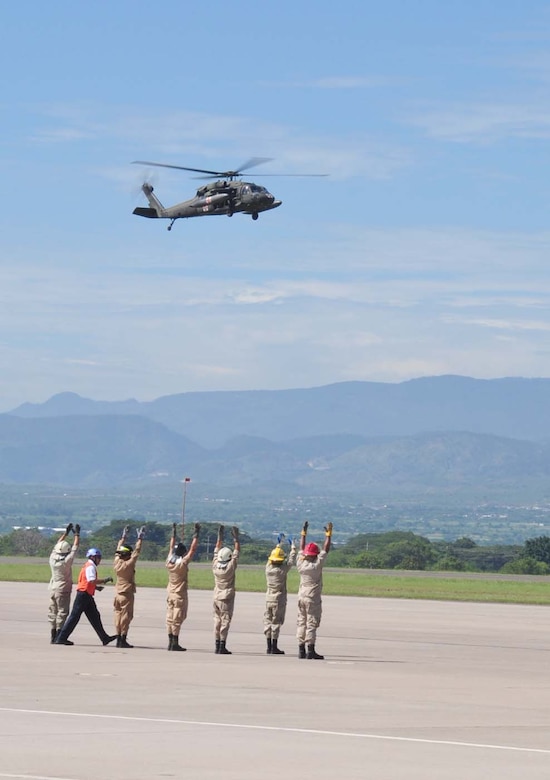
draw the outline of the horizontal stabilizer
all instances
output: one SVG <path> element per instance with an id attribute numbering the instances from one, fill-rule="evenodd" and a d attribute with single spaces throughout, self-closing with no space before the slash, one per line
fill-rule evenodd
<path id="1" fill-rule="evenodd" d="M 154 208 L 140 207 L 136 207 L 133 212 L 133 214 L 144 217 L 151 218 L 157 218 L 158 216 L 157 212 Z"/>

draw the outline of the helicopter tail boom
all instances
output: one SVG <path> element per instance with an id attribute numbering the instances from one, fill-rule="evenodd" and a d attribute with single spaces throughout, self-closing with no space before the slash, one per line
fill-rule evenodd
<path id="1" fill-rule="evenodd" d="M 149 203 L 150 208 L 143 208 L 139 207 L 135 209 L 133 213 L 139 216 L 151 218 L 161 218 L 167 216 L 164 207 L 153 192 L 153 186 L 145 181 L 141 188 Z"/>

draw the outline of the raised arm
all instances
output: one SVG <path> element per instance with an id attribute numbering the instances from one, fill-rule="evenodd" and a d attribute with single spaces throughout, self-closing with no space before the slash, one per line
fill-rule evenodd
<path id="1" fill-rule="evenodd" d="M 234 550 L 238 552 L 240 552 L 240 551 L 239 528 L 237 526 L 233 526 L 231 530 L 232 530 L 232 537 L 234 541 Z"/>
<path id="2" fill-rule="evenodd" d="M 66 527 L 65 531 L 61 535 L 58 540 L 58 543 L 64 541 L 70 533 L 74 530 L 73 525 L 72 523 L 69 523 Z"/>
<path id="3" fill-rule="evenodd" d="M 137 532 L 137 538 L 136 545 L 134 551 L 134 556 L 137 557 L 141 552 L 146 526 L 142 525 Z"/>
<path id="4" fill-rule="evenodd" d="M 123 529 L 121 537 L 117 545 L 117 550 L 121 548 L 125 543 L 129 532 L 129 527 L 127 524 Z"/>
<path id="5" fill-rule="evenodd" d="M 177 524 L 173 522 L 172 527 L 172 534 L 170 539 L 168 557 L 172 556 L 174 549 L 176 545 L 177 535 Z"/>
<path id="6" fill-rule="evenodd" d="M 72 548 L 67 557 L 66 560 L 67 565 L 71 565 L 76 555 L 76 553 L 79 547 L 80 539 L 80 526 L 77 522 L 72 529 L 74 536 Z"/>
<path id="7" fill-rule="evenodd" d="M 323 549 L 327 554 L 329 551 L 331 546 L 331 542 L 333 530 L 333 522 L 328 522 L 324 529 L 325 531 L 325 540 Z"/>
<path id="8" fill-rule="evenodd" d="M 225 529 L 224 525 L 220 525 L 218 529 L 218 534 L 216 544 L 214 550 L 214 554 L 215 554 L 220 550 L 223 545 L 224 537 L 224 533 Z"/>
<path id="9" fill-rule="evenodd" d="M 188 554 L 189 561 L 194 557 L 198 544 L 199 540 L 200 528 L 200 524 L 195 522 L 194 527 L 194 531 L 191 542 Z"/>
<path id="10" fill-rule="evenodd" d="M 309 524 L 308 521 L 305 521 L 301 532 L 300 550 L 303 551 L 306 545 L 307 533 Z"/>

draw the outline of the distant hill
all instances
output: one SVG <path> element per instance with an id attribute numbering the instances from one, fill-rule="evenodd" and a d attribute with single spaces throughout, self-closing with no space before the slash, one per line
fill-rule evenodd
<path id="1" fill-rule="evenodd" d="M 182 476 L 191 462 L 202 457 L 202 448 L 159 424 L 141 417 L 109 416 L 80 416 L 39 419 L 23 419 L 7 415 L 0 415 L 0 482 L 93 486 L 114 485 L 133 480 L 166 476 L 167 469 L 171 476 L 175 473 Z"/>
<path id="2" fill-rule="evenodd" d="M 387 436 L 409 436 L 427 432 L 467 432 L 535 441 L 550 438 L 550 379 L 509 378 L 485 380 L 456 376 L 442 376 L 416 379 L 401 383 L 345 382 L 316 388 L 267 391 L 193 392 L 167 396 L 148 402 L 139 402 L 134 399 L 114 402 L 95 401 L 70 393 L 59 394 L 42 404 L 23 404 L 12 411 L 10 415 L 22 418 L 113 415 L 137 416 L 157 422 L 204 447 L 215 448 L 239 436 L 260 437 L 277 443 L 299 438 L 347 435 L 368 437 Z"/>
<path id="3" fill-rule="evenodd" d="M 68 486 L 98 487 L 128 484 L 177 483 L 184 474 L 193 474 L 193 482 L 223 488 L 245 488 L 252 496 L 257 489 L 276 494 L 279 487 L 306 495 L 326 496 L 340 494 L 368 497 L 416 496 L 480 490 L 496 496 L 520 486 L 522 490 L 547 485 L 550 478 L 550 444 L 463 432 L 427 433 L 397 437 L 363 437 L 356 434 L 294 438 L 284 442 L 276 442 L 259 437 L 240 436 L 215 449 L 206 449 L 160 424 L 135 415 L 73 416 L 26 419 L 11 415 L 0 415 L 0 482 L 15 484 L 54 484 Z"/>

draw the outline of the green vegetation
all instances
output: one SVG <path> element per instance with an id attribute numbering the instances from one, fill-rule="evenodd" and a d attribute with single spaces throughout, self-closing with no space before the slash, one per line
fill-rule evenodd
<path id="1" fill-rule="evenodd" d="M 480 572 L 497 572 L 515 574 L 550 574 L 550 537 L 538 537 L 527 540 L 523 546 L 479 545 L 466 536 L 451 542 L 433 541 L 408 531 L 391 531 L 384 533 L 359 534 L 344 544 L 333 548 L 330 560 L 332 567 L 363 569 L 384 569 Z M 48 535 L 36 529 L 18 529 L 0 537 L 0 555 L 9 556 L 48 557 L 58 534 Z M 130 526 L 130 542 L 136 537 L 139 523 L 129 520 L 116 520 L 86 536 L 81 546 L 81 553 L 89 546 L 100 547 L 105 559 L 113 556 L 124 525 Z M 146 537 L 141 560 L 162 561 L 166 556 L 173 526 L 154 522 L 147 525 Z M 274 542 L 253 539 L 246 534 L 241 534 L 241 563 L 258 564 L 264 562 Z M 207 523 L 202 525 L 196 561 L 210 561 L 218 530 L 217 524 Z M 194 526 L 186 525 L 186 538 L 188 543 Z"/>
<path id="2" fill-rule="evenodd" d="M 546 581 L 505 580 L 488 577 L 418 576 L 410 573 L 398 576 L 386 573 L 371 573 L 329 568 L 324 573 L 324 594 L 329 595 L 387 598 L 489 602 L 542 605 L 550 604 L 550 589 Z M 48 563 L 5 563 L 0 560 L 0 581 L 48 582 L 50 573 Z M 266 589 L 263 567 L 244 567 L 238 568 L 237 579 L 237 589 L 243 592 L 262 592 Z M 163 563 L 137 566 L 137 587 L 166 587 L 167 576 Z M 209 564 L 191 566 L 189 581 L 191 589 L 208 590 L 213 589 L 213 579 Z M 288 576 L 289 593 L 297 593 L 298 575 L 293 569 Z M 106 575 L 109 568 L 109 562 L 102 563 L 102 573 Z M 79 566 L 74 566 L 74 578 L 78 575 Z"/>

